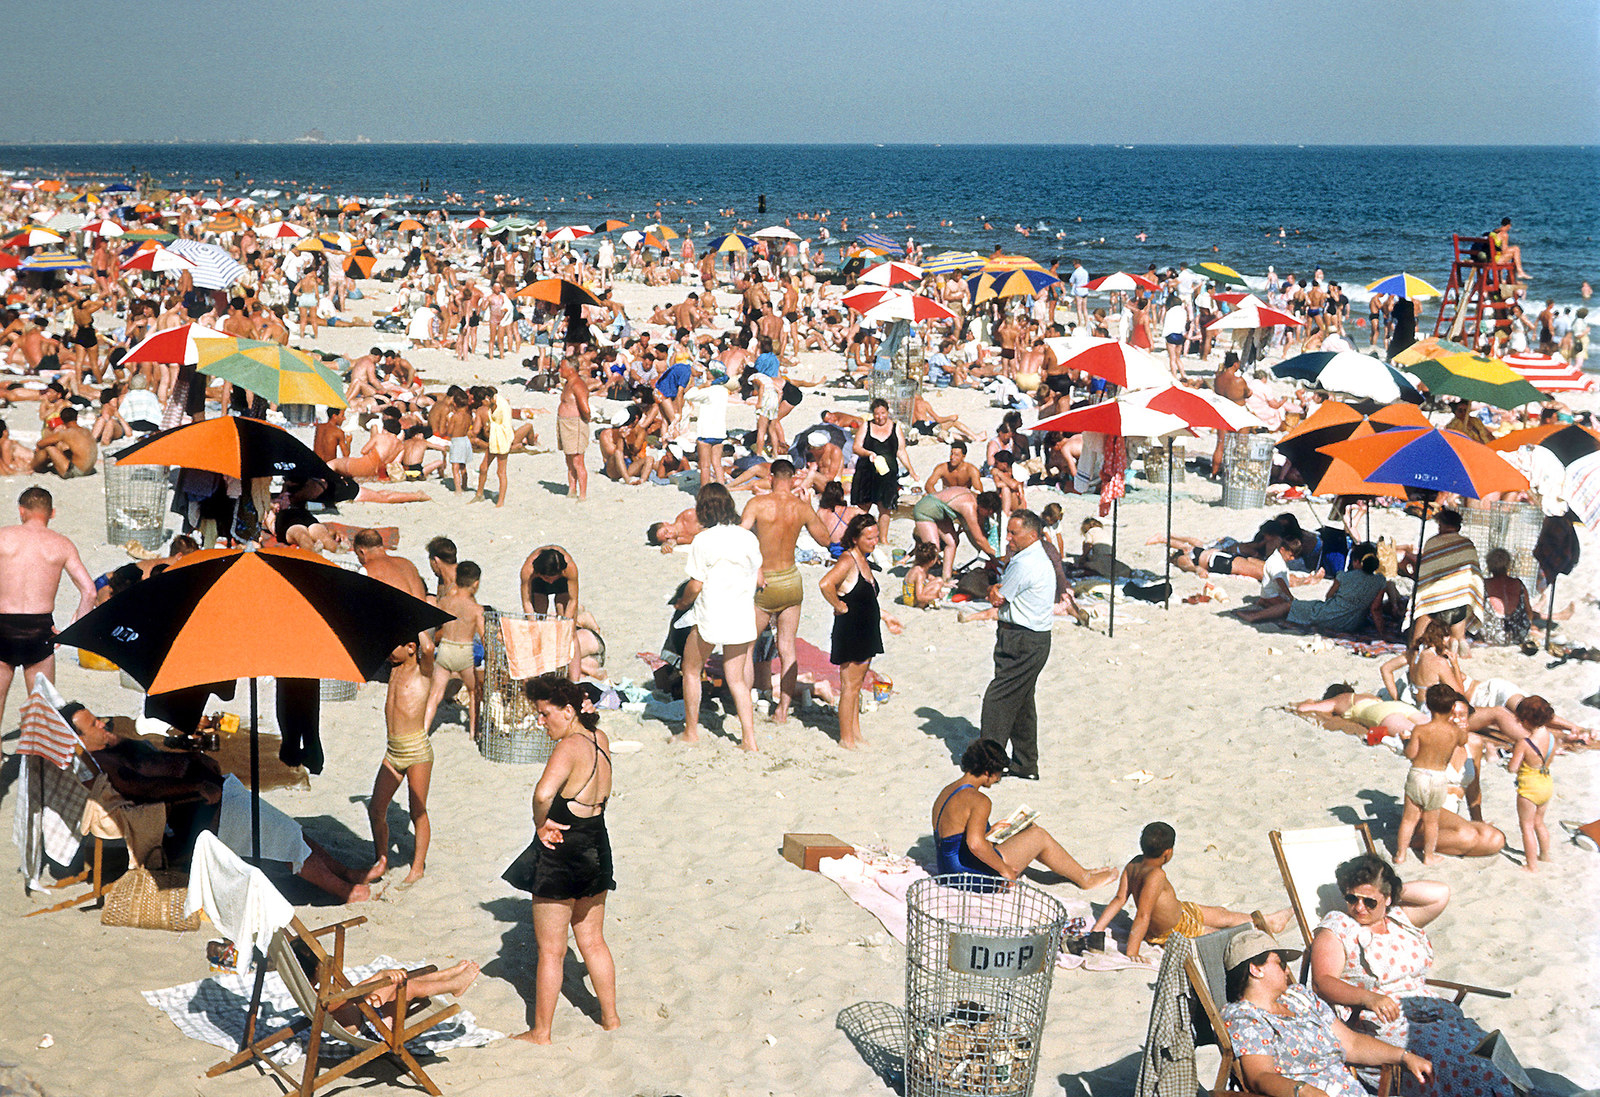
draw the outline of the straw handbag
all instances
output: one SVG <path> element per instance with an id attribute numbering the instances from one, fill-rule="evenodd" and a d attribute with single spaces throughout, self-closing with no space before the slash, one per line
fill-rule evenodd
<path id="1" fill-rule="evenodd" d="M 200 925 L 200 911 L 189 917 L 184 916 L 187 893 L 187 874 L 165 869 L 153 870 L 136 865 L 115 882 L 106 893 L 101 919 L 103 925 L 180 932 L 198 929 Z"/>

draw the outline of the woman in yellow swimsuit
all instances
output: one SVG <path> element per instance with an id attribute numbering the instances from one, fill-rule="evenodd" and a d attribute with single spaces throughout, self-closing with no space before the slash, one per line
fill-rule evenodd
<path id="1" fill-rule="evenodd" d="M 1545 812 L 1555 790 L 1549 767 L 1556 748 L 1555 737 L 1550 725 L 1554 713 L 1547 701 L 1540 696 L 1528 696 L 1517 706 L 1516 713 L 1519 722 L 1529 729 L 1529 734 L 1518 742 L 1508 762 L 1508 769 L 1516 775 L 1516 807 L 1524 843 L 1525 870 L 1531 872 L 1537 871 L 1537 862 L 1550 860 L 1551 838 L 1545 823 Z"/>

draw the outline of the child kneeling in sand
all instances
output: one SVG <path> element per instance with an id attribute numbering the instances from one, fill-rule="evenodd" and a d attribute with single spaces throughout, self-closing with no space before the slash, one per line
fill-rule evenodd
<path id="1" fill-rule="evenodd" d="M 1103 931 L 1132 897 L 1137 910 L 1128 936 L 1127 957 L 1136 961 L 1142 944 L 1164 945 L 1174 932 L 1189 938 L 1199 937 L 1206 932 L 1250 923 L 1253 915 L 1179 900 L 1164 870 L 1173 857 L 1176 836 L 1173 828 L 1165 822 L 1154 822 L 1144 827 L 1140 837 L 1141 854 L 1129 861 L 1121 876 L 1117 893 L 1093 926 L 1093 932 Z M 1287 927 L 1292 912 L 1286 908 L 1264 918 L 1267 930 L 1276 935 Z"/>

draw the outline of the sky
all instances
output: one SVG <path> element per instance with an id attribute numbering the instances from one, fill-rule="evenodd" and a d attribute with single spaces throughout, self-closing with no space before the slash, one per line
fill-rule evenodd
<path id="1" fill-rule="evenodd" d="M 28 30 L 7 52 L 0 143 L 285 140 L 317 128 L 331 140 L 522 142 L 894 143 L 1600 144 L 1600 4 L 1593 0 L 1293 0 L 1285 4 L 1221 0 L 806 0 L 577 0 L 459 0 L 449 5 L 417 0 L 198 2 L 194 0 L 6 0 L 9 26 Z"/>

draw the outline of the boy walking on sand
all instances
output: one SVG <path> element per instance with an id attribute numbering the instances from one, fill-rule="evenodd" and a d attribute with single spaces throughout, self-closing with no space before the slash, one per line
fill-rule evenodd
<path id="1" fill-rule="evenodd" d="M 1207 931 L 1247 924 L 1252 921 L 1252 915 L 1180 900 L 1164 870 L 1174 855 L 1175 830 L 1165 822 L 1154 822 L 1144 827 L 1140 837 L 1141 854 L 1129 861 L 1121 876 L 1117 893 L 1092 927 L 1095 932 L 1103 931 L 1132 897 L 1137 910 L 1128 936 L 1127 957 L 1136 961 L 1142 944 L 1164 945 L 1174 932 L 1186 937 L 1198 937 Z M 1265 917 L 1266 928 L 1273 934 L 1281 933 L 1287 926 L 1292 912 L 1286 908 Z"/>
<path id="2" fill-rule="evenodd" d="M 450 407 L 441 424 L 441 435 L 448 440 L 448 464 L 455 491 L 458 497 L 464 493 L 467 479 L 467 465 L 472 455 L 470 432 L 473 418 L 468 395 L 458 390 L 451 398 Z"/>
<path id="3" fill-rule="evenodd" d="M 387 855 L 389 844 L 388 807 L 403 780 L 409 787 L 409 812 L 416 839 L 411 869 L 401 884 L 410 885 L 423 876 L 431 832 L 426 802 L 434 759 L 425 718 L 432 689 L 433 653 L 419 653 L 415 639 L 395 649 L 390 658 L 391 672 L 385 706 L 387 749 L 376 776 L 369 803 L 369 820 L 373 835 L 375 861 L 367 877 L 369 882 L 380 878 L 388 868 Z"/>
<path id="4" fill-rule="evenodd" d="M 482 680 L 476 669 L 474 641 L 484 642 L 484 611 L 475 598 L 481 579 L 481 568 L 473 561 L 461 561 L 454 566 L 455 584 L 436 598 L 438 608 L 454 615 L 455 619 L 439 627 L 436 634 L 432 686 L 425 718 L 425 727 L 431 728 L 436 711 L 452 679 L 460 678 L 468 697 L 468 732 L 477 741 L 476 725 Z"/>
<path id="5" fill-rule="evenodd" d="M 1404 785 L 1404 805 L 1396 839 L 1395 864 L 1404 863 L 1414 833 L 1420 821 L 1423 834 L 1422 864 L 1431 866 L 1439 861 L 1436 851 L 1440 812 L 1447 800 L 1452 782 L 1447 768 L 1456 750 L 1467 743 L 1468 703 L 1458 692 L 1440 682 L 1428 688 L 1424 700 L 1431 719 L 1414 727 L 1405 747 L 1405 756 L 1413 762 Z"/>

